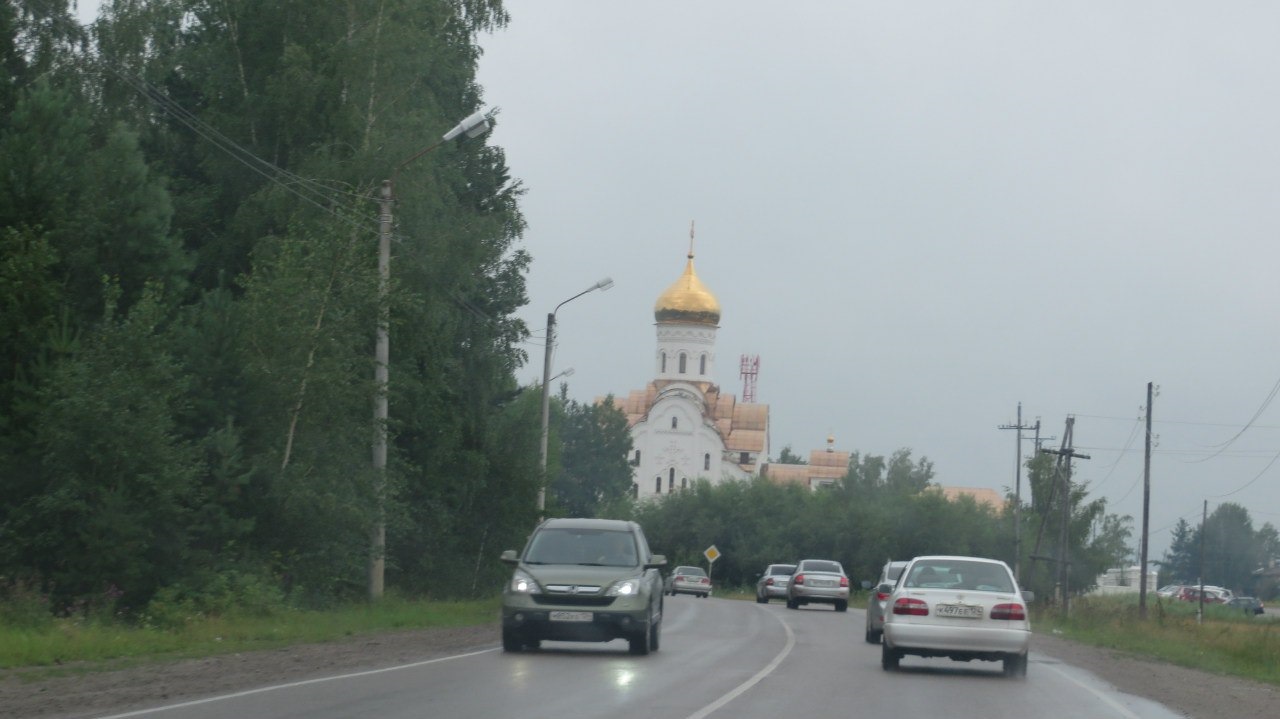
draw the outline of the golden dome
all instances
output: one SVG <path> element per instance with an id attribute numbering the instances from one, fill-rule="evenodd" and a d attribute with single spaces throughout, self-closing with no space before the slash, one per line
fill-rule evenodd
<path id="1" fill-rule="evenodd" d="M 689 322 L 712 325 L 717 325 L 720 318 L 720 305 L 715 297 L 698 278 L 695 272 L 693 262 L 694 255 L 691 250 L 688 256 L 688 261 L 684 272 L 679 279 L 659 296 L 654 307 L 655 319 L 659 322 Z"/>

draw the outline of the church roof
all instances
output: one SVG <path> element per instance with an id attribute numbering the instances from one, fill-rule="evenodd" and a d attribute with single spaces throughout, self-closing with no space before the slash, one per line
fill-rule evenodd
<path id="1" fill-rule="evenodd" d="M 685 271 L 676 282 L 666 289 L 655 302 L 654 311 L 655 320 L 660 323 L 675 322 L 685 322 L 717 326 L 720 319 L 721 309 L 717 299 L 696 275 L 693 262 L 694 255 L 690 249 Z"/>
<path id="2" fill-rule="evenodd" d="M 709 414 L 704 418 L 713 424 L 724 441 L 726 450 L 761 454 L 767 451 L 768 405 L 739 403 L 735 395 L 722 393 L 717 385 L 703 383 L 702 394 Z M 656 401 L 660 388 L 658 383 L 652 381 L 642 391 L 632 391 L 624 398 L 614 396 L 614 405 L 626 415 L 629 428 L 645 420 Z M 597 398 L 598 403 L 604 398 Z"/>

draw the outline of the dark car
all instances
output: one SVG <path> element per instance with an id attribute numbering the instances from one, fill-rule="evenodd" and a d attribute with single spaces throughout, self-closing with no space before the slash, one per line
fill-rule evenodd
<path id="1" fill-rule="evenodd" d="M 1226 606 L 1243 611 L 1247 615 L 1251 616 L 1264 614 L 1265 610 L 1263 602 L 1259 598 L 1244 596 L 1237 596 L 1226 603 Z"/>
<path id="2" fill-rule="evenodd" d="M 627 639 L 631 653 L 643 655 L 658 649 L 663 609 L 663 583 L 658 569 L 666 564 L 665 556 L 652 554 L 639 524 L 630 521 L 597 519 L 548 519 L 535 528 L 521 555 L 510 549 L 502 552 L 501 561 L 514 566 L 513 575 L 504 588 L 502 598 L 502 642 L 504 651 L 513 652 L 538 647 L 542 640 L 603 642 L 619 638 Z"/>

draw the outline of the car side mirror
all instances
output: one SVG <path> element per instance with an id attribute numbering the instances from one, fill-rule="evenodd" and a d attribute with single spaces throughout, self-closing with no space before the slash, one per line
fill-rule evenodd
<path id="1" fill-rule="evenodd" d="M 888 594 L 893 593 L 894 585 L 890 583 L 881 583 L 876 589 L 877 593 L 881 593 Z"/>
<path id="2" fill-rule="evenodd" d="M 1024 601 L 1029 604 L 1035 601 L 1035 596 L 1033 591 L 1029 590 L 1022 590 L 1021 593 Z"/>
<path id="3" fill-rule="evenodd" d="M 511 565 L 518 564 L 519 558 L 516 550 L 509 549 L 502 552 L 500 556 L 500 560 L 505 563 Z"/>
<path id="4" fill-rule="evenodd" d="M 644 565 L 646 569 L 651 568 L 660 568 L 666 566 L 667 560 L 665 555 L 655 554 L 651 556 L 650 561 Z"/>

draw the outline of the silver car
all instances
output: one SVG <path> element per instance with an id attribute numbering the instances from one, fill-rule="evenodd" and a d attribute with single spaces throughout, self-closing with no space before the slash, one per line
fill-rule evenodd
<path id="1" fill-rule="evenodd" d="M 565 518 L 544 520 L 534 531 L 521 554 L 506 549 L 500 559 L 515 568 L 502 593 L 502 646 L 506 653 L 538 648 L 542 640 L 602 642 L 620 638 L 628 641 L 631 654 L 644 655 L 659 648 L 661 623 L 663 615 L 663 586 L 659 569 L 667 564 L 664 556 L 652 553 L 642 530 L 636 522 L 603 519 Z"/>
<path id="2" fill-rule="evenodd" d="M 711 581 L 706 572 L 698 566 L 677 566 L 665 582 L 666 591 L 673 596 L 682 593 L 695 595 L 699 598 L 707 598 L 712 593 L 712 586 Z"/>
<path id="3" fill-rule="evenodd" d="M 849 580 L 840 563 L 834 560 L 806 559 L 799 562 L 787 586 L 787 607 L 792 610 L 809 603 L 821 603 L 832 604 L 837 612 L 847 612 L 849 591 Z"/>
<path id="4" fill-rule="evenodd" d="M 756 603 L 766 603 L 775 598 L 787 598 L 787 585 L 796 568 L 795 564 L 770 564 L 756 583 Z"/>
<path id="5" fill-rule="evenodd" d="M 897 670 L 903 656 L 946 657 L 958 661 L 1002 661 L 1005 676 L 1024 677 L 1027 670 L 1030 630 L 1026 601 L 1008 566 L 1002 561 L 984 558 L 955 556 L 922 556 L 911 560 L 889 597 L 883 629 L 882 666 L 885 671 Z"/>
<path id="6" fill-rule="evenodd" d="M 880 642 L 883 630 L 887 600 L 902 572 L 909 562 L 889 560 L 884 566 L 876 585 L 869 594 L 868 605 L 866 613 L 865 642 L 875 644 Z"/>

